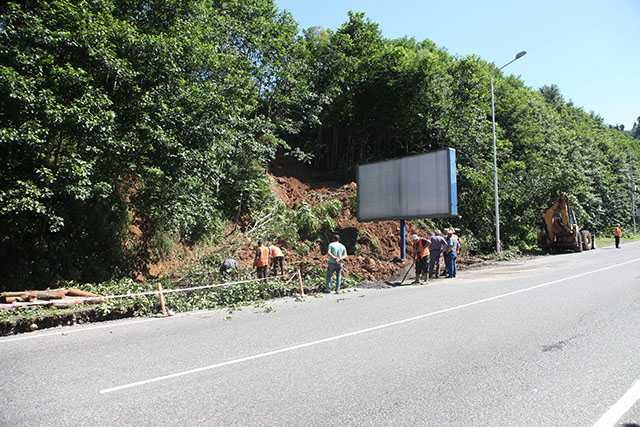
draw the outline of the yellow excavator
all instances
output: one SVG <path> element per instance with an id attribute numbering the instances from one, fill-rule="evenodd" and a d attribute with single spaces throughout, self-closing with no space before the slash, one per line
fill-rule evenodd
<path id="1" fill-rule="evenodd" d="M 595 248 L 592 235 L 589 231 L 581 230 L 577 223 L 575 214 L 568 202 L 567 193 L 562 193 L 560 197 L 546 210 L 542 214 L 542 220 L 540 225 L 537 229 L 537 244 L 542 250 L 549 251 L 557 251 L 569 249 L 578 252 Z"/>

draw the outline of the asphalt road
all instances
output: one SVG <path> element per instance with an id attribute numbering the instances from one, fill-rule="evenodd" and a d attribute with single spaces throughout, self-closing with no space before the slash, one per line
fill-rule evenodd
<path id="1" fill-rule="evenodd" d="M 296 425 L 327 426 L 453 425 L 474 426 L 607 426 L 640 423 L 640 329 L 640 242 L 575 254 L 555 255 L 459 271 L 458 278 L 433 280 L 429 285 L 349 291 L 338 295 L 307 296 L 304 301 L 285 299 L 231 313 L 224 311 L 190 313 L 163 319 L 138 319 L 72 327 L 0 338 L 0 426 L 158 426 Z"/>

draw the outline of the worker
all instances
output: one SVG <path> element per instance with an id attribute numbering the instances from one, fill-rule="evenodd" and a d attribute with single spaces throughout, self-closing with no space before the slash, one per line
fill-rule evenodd
<path id="1" fill-rule="evenodd" d="M 341 279 L 343 267 L 343 262 L 347 257 L 346 247 L 339 242 L 339 235 L 335 234 L 332 238 L 332 242 L 328 246 L 327 254 L 329 258 L 326 274 L 326 286 L 324 292 L 326 293 L 330 293 L 331 287 L 331 279 L 335 271 L 336 274 L 336 283 L 335 292 L 339 294 L 341 283 Z"/>
<path id="2" fill-rule="evenodd" d="M 283 276 L 284 274 L 283 264 L 284 256 L 282 250 L 277 246 L 272 243 L 269 247 L 269 261 L 273 268 L 273 276 L 277 276 L 278 265 Z"/>
<path id="3" fill-rule="evenodd" d="M 459 258 L 461 250 L 461 245 L 462 243 L 460 237 L 455 233 L 455 229 L 452 228 L 451 230 L 453 231 L 453 237 L 455 237 L 456 238 L 458 243 L 456 252 Z"/>
<path id="4" fill-rule="evenodd" d="M 428 283 L 428 265 L 430 250 L 429 248 L 430 244 L 429 239 L 421 238 L 415 234 L 411 237 L 413 245 L 413 252 L 415 267 L 415 277 L 413 284 L 421 284 L 421 276 L 424 276 L 426 282 Z"/>
<path id="5" fill-rule="evenodd" d="M 456 255 L 457 255 L 456 259 L 460 256 L 461 246 L 461 241 L 460 237 L 456 234 L 455 233 L 455 229 L 451 228 L 452 233 L 451 237 L 454 237 L 457 241 Z M 446 257 L 445 259 L 445 276 L 449 276 L 450 275 L 446 262 Z M 449 243 L 449 238 L 448 236 L 445 240 Z M 457 260 L 456 263 L 457 265 Z"/>
<path id="6" fill-rule="evenodd" d="M 614 229 L 615 247 L 618 248 L 620 247 L 620 239 L 622 235 L 622 231 L 619 224 L 618 223 Z"/>
<path id="7" fill-rule="evenodd" d="M 446 273 L 445 277 L 450 278 L 455 278 L 457 271 L 457 259 L 460 245 L 457 236 L 454 235 L 453 229 L 446 229 L 447 236 L 445 250 L 445 262 L 446 266 L 445 273 Z"/>
<path id="8" fill-rule="evenodd" d="M 446 245 L 446 241 L 441 235 L 441 231 L 437 228 L 429 240 L 430 242 L 429 271 L 429 278 L 439 278 L 440 274 L 440 259 L 444 249 Z"/>
<path id="9" fill-rule="evenodd" d="M 222 276 L 225 277 L 228 275 L 230 275 L 235 278 L 237 275 L 238 265 L 236 261 L 234 259 L 228 258 L 223 261 L 220 267 L 219 271 Z"/>
<path id="10" fill-rule="evenodd" d="M 262 240 L 258 240 L 258 247 L 256 251 L 254 260 L 253 265 L 257 270 L 257 276 L 260 280 L 267 277 L 267 271 L 269 260 L 269 252 L 268 248 L 264 246 Z"/>

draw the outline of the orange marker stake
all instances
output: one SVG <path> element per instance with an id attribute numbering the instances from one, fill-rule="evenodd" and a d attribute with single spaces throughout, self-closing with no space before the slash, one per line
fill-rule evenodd
<path id="1" fill-rule="evenodd" d="M 163 318 L 168 316 L 166 309 L 163 295 L 162 290 L 161 284 L 159 283 L 158 282 L 157 286 L 159 294 L 160 301 Z"/>
<path id="2" fill-rule="evenodd" d="M 298 267 L 297 272 L 297 274 L 299 282 L 299 286 L 301 295 L 304 296 L 304 292 L 303 285 L 301 277 L 300 269 Z"/>

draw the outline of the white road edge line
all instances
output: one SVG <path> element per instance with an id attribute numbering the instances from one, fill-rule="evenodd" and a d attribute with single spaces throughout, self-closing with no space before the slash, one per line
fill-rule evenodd
<path id="1" fill-rule="evenodd" d="M 636 380 L 632 387 L 592 426 L 595 427 L 610 427 L 615 426 L 619 419 L 631 409 L 640 399 L 640 380 Z"/>
<path id="2" fill-rule="evenodd" d="M 586 272 L 523 289 L 479 300 L 469 303 L 437 311 L 416 316 L 380 325 L 347 333 L 310 342 L 291 346 L 267 352 L 257 354 L 180 372 L 104 389 L 99 391 L 100 394 L 104 394 L 157 382 L 227 366 L 275 355 L 338 340 L 410 322 L 458 310 L 527 292 L 584 276 L 618 267 L 627 264 L 639 262 L 640 258 Z"/>

